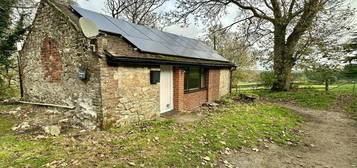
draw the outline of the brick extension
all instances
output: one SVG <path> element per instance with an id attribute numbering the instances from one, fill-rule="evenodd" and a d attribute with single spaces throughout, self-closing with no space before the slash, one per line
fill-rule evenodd
<path id="1" fill-rule="evenodd" d="M 203 104 L 208 102 L 211 103 L 219 99 L 219 92 L 220 74 L 220 70 L 218 69 L 209 69 L 207 73 L 206 74 L 206 89 L 201 90 L 188 93 L 185 93 L 184 88 L 184 70 L 180 68 L 175 67 L 174 70 L 174 109 L 177 110 L 191 110 L 202 105 Z"/>

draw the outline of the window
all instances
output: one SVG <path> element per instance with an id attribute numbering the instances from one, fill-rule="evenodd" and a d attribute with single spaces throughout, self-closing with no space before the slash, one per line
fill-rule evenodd
<path id="1" fill-rule="evenodd" d="M 155 84 L 160 83 L 160 71 L 150 71 L 150 82 L 151 84 Z"/>
<path id="2" fill-rule="evenodd" d="M 203 68 L 195 67 L 188 67 L 190 68 L 185 68 L 184 85 L 185 85 L 184 88 L 185 91 L 189 91 L 202 89 L 206 87 L 206 82 L 205 71 Z"/>

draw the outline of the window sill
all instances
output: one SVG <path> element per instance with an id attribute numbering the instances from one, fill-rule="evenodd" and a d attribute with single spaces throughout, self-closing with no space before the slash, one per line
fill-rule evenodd
<path id="1" fill-rule="evenodd" d="M 188 94 L 202 91 L 207 90 L 207 88 L 199 88 L 201 89 L 197 89 L 186 91 L 184 91 L 184 94 Z"/>

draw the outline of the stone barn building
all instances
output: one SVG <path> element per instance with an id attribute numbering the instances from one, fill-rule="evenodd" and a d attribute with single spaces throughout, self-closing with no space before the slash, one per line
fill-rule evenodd
<path id="1" fill-rule="evenodd" d="M 60 106 L 71 108 L 81 124 L 89 129 L 94 129 L 99 127 L 118 126 L 142 120 L 146 120 L 155 118 L 166 112 L 174 110 L 181 111 L 191 110 L 200 106 L 205 103 L 213 102 L 230 92 L 232 71 L 235 66 L 200 41 L 115 19 L 108 16 L 73 6 L 65 6 L 57 3 L 52 0 L 41 0 L 32 28 L 20 53 L 20 70 L 22 101 L 35 104 L 45 104 L 49 106 Z M 79 23 L 81 16 L 89 19 L 97 25 L 101 34 L 95 38 L 86 38 Z"/>

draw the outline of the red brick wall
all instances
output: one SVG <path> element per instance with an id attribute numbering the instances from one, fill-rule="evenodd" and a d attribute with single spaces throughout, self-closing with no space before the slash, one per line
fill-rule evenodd
<path id="1" fill-rule="evenodd" d="M 207 90 L 201 90 L 199 91 L 198 91 L 190 93 L 185 93 L 183 99 L 182 98 L 183 106 L 183 110 L 191 110 L 202 105 L 203 104 L 207 102 Z"/>
<path id="2" fill-rule="evenodd" d="M 213 102 L 219 99 L 219 94 L 220 74 L 220 70 L 218 69 L 210 69 L 206 74 L 207 89 L 189 93 L 185 93 L 184 90 L 184 70 L 179 68 L 174 68 L 174 109 L 177 110 L 191 110 L 207 102 Z"/>
<path id="3" fill-rule="evenodd" d="M 174 109 L 176 110 L 180 110 L 184 109 L 183 99 L 184 97 L 184 70 L 180 69 L 181 68 L 174 67 L 174 102 Z"/>
<path id="4" fill-rule="evenodd" d="M 54 83 L 58 83 L 62 81 L 62 61 L 59 52 L 58 45 L 57 41 L 56 41 L 52 39 L 46 38 L 43 42 L 41 49 L 41 58 L 42 64 L 44 71 L 44 77 L 47 82 Z"/>

